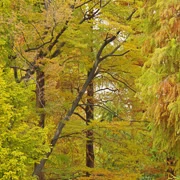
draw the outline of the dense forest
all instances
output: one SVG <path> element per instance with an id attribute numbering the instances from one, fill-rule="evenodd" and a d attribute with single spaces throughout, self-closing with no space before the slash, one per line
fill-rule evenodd
<path id="1" fill-rule="evenodd" d="M 180 0 L 174 0 L 0 0 L 0 7 L 0 179 L 5 180 L 122 180 L 180 180 Z"/>

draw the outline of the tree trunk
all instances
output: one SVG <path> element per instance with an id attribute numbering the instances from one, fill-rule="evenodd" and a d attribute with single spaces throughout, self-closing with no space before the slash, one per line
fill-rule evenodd
<path id="1" fill-rule="evenodd" d="M 44 91 L 45 79 L 44 72 L 38 69 L 37 71 L 36 69 L 36 105 L 37 111 L 39 115 L 39 127 L 44 128 L 45 122 L 45 111 L 44 113 L 45 102 Z M 38 179 L 41 180 L 45 180 L 45 176 L 43 172 L 41 171 L 39 175 L 38 174 Z M 37 165 L 38 164 L 35 164 L 35 170 Z"/>
<path id="2" fill-rule="evenodd" d="M 43 108 L 44 110 L 45 104 L 44 91 L 44 87 L 45 81 L 44 72 L 43 72 L 39 70 L 37 70 L 36 73 L 36 106 L 38 110 L 39 118 L 40 116 L 39 125 L 40 127 L 44 128 L 45 118 L 45 114 Z"/>
<path id="3" fill-rule="evenodd" d="M 86 135 L 87 140 L 86 143 L 86 166 L 90 168 L 94 168 L 94 157 L 95 159 L 94 155 L 93 140 L 93 130 L 87 130 Z M 92 80 L 87 89 L 87 98 L 86 115 L 86 124 L 88 125 L 90 121 L 94 118 L 94 106 L 93 95 L 94 91 L 93 86 L 93 82 Z M 91 175 L 88 172 L 87 171 L 87 176 Z"/>

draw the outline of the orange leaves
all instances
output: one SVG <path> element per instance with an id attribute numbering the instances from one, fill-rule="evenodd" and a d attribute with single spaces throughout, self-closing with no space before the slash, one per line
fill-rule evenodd
<path id="1" fill-rule="evenodd" d="M 154 115 L 156 120 L 156 124 L 159 125 L 162 121 L 166 121 L 167 122 L 168 120 L 172 121 L 168 118 L 171 117 L 170 114 L 171 113 L 168 108 L 170 103 L 175 102 L 179 94 L 178 91 L 178 87 L 176 83 L 172 79 L 168 78 L 165 79 L 165 80 L 161 82 L 159 88 L 157 92 L 158 101 L 156 105 L 156 110 L 155 108 Z M 170 125 L 168 122 L 168 126 Z"/>
<path id="2" fill-rule="evenodd" d="M 167 39 L 174 38 L 178 37 L 178 36 L 180 32 L 180 21 L 179 16 L 180 6 L 175 4 L 172 4 L 167 7 L 168 8 L 163 9 L 160 15 L 160 21 L 159 19 L 160 26 L 159 30 L 155 33 L 155 36 L 156 40 L 160 47 L 162 47 L 167 44 Z"/>
<path id="3" fill-rule="evenodd" d="M 157 93 L 158 100 L 155 102 L 156 106 L 154 113 L 155 124 L 156 128 L 160 128 L 162 131 L 166 131 L 166 135 L 164 136 L 164 140 L 170 141 L 165 148 L 174 148 L 179 140 L 180 122 L 179 124 L 180 112 L 180 98 L 179 100 L 180 92 L 180 83 L 176 82 L 174 77 L 170 76 L 169 77 L 162 81 L 159 86 Z"/>
<path id="4" fill-rule="evenodd" d="M 176 84 L 175 80 L 169 77 L 167 78 L 161 82 L 158 90 L 158 94 L 159 100 L 163 101 L 167 103 L 170 102 L 175 101 L 175 100 L 177 97 L 179 93 L 178 92 L 178 84 Z"/>

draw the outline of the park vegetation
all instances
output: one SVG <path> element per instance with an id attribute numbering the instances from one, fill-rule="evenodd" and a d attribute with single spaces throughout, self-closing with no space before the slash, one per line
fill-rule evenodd
<path id="1" fill-rule="evenodd" d="M 121 180 L 176 180 L 180 179 L 180 30 L 180 4 L 178 0 L 33 0 L 0 0 L 0 7 L 0 179 L 5 180 Z"/>

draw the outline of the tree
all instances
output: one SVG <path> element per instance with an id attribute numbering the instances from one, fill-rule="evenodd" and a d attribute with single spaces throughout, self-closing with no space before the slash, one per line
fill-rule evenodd
<path id="1" fill-rule="evenodd" d="M 143 14 L 146 18 L 144 28 L 146 28 L 146 39 L 144 43 L 144 53 L 146 56 L 147 60 L 143 67 L 143 71 L 142 75 L 139 80 L 139 85 L 140 89 L 139 97 L 147 104 L 147 109 L 145 117 L 152 120 L 152 130 L 154 139 L 154 143 L 155 147 L 161 151 L 166 153 L 167 161 L 167 174 L 168 178 L 174 179 L 178 170 L 179 165 L 178 164 L 180 143 L 179 138 L 179 69 L 179 59 L 180 55 L 179 46 L 179 16 L 178 12 L 179 10 L 179 6 L 177 1 L 157 1 L 147 2 L 144 8 L 147 12 Z"/>
<path id="2" fill-rule="evenodd" d="M 144 111 L 138 101 L 134 96 L 136 91 L 135 84 L 135 80 L 139 75 L 140 67 L 144 64 L 144 59 L 139 54 L 139 36 L 141 28 L 139 25 L 139 15 L 138 8 L 142 2 L 131 0 L 127 1 L 75 0 L 64 1 L 60 0 L 48 1 L 11 1 L 2 1 L 3 4 L 0 9 L 3 13 L 3 27 L 1 30 L 4 39 L 0 42 L 0 46 L 3 50 L 3 66 L 10 67 L 10 77 L 12 77 L 12 71 L 14 71 L 14 76 L 17 83 L 16 87 L 22 87 L 17 91 L 22 92 L 23 101 L 22 106 L 29 106 L 28 101 L 32 100 L 29 111 L 28 117 L 32 115 L 35 119 L 36 123 L 26 132 L 32 134 L 37 127 L 37 149 L 39 153 L 37 159 L 33 159 L 28 167 L 32 167 L 32 163 L 36 163 L 33 174 L 40 179 L 44 179 L 46 175 L 50 178 L 60 178 L 64 179 L 77 178 L 82 178 L 87 179 L 92 177 L 81 177 L 87 174 L 98 179 L 100 175 L 112 179 L 125 179 L 139 178 L 142 170 L 149 160 L 149 133 L 145 125 L 149 123 L 146 120 L 140 121 L 139 118 Z M 50 143 L 50 152 L 42 151 L 41 148 L 46 147 L 47 141 Z M 31 145 L 29 154 L 36 154 L 36 146 Z M 29 127 L 32 121 L 23 123 Z M 11 82 L 6 78 L 5 83 Z M 19 102 L 20 97 L 15 93 Z M 26 113 L 22 115 L 26 119 Z M 44 138 L 40 138 L 44 132 Z M 87 144 L 87 150 L 85 150 L 85 144 Z M 27 173 L 30 177 L 30 169 Z M 143 140 L 148 143 L 142 144 Z M 11 101 L 10 104 L 17 104 Z M 17 109 L 22 109 L 18 105 Z M 14 89 L 15 84 L 11 85 Z M 18 157 L 12 159 L 18 160 Z M 38 162 L 40 157 L 43 158 Z M 80 122 L 80 118 L 84 120 Z M 48 162 L 44 168 L 46 161 Z M 46 138 L 48 134 L 48 141 Z M 7 11 L 9 15 L 5 13 Z"/>
<path id="3" fill-rule="evenodd" d="M 11 81 L 13 74 L 6 68 L 1 65 L 0 72 L 0 81 L 1 85 L 0 90 L 0 104 L 1 108 L 0 113 L 0 129 L 1 133 L 0 138 L 0 154 L 1 158 L 0 163 L 0 179 L 32 179 L 31 172 L 33 168 L 33 164 L 43 157 L 45 152 L 49 152 L 49 147 L 47 143 L 47 129 L 42 130 L 36 126 L 38 122 L 37 116 L 34 112 L 34 103 L 29 103 L 29 99 L 33 97 L 32 87 L 26 88 L 25 84 L 17 84 Z"/>

